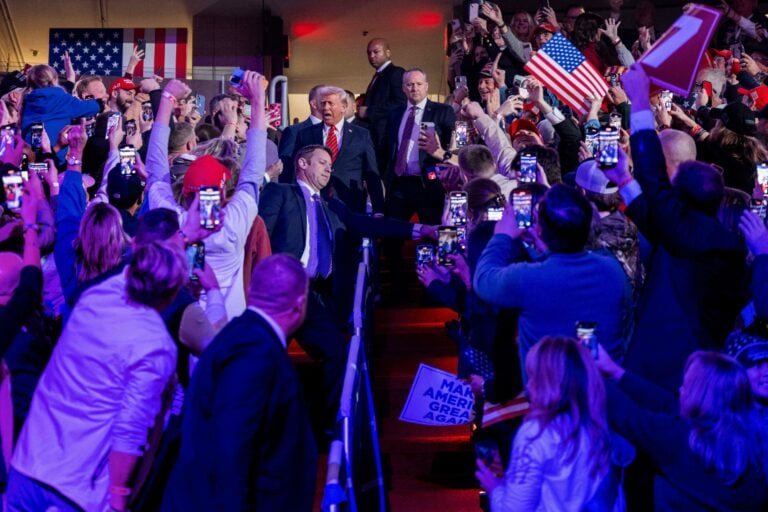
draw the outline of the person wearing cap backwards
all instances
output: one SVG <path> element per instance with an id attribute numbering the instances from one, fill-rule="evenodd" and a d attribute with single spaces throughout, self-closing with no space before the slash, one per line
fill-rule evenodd
<path id="1" fill-rule="evenodd" d="M 133 104 L 136 91 L 139 87 L 129 79 L 125 78 L 119 78 L 110 85 L 107 91 L 108 95 L 107 110 L 119 112 L 121 115 L 125 115 Z"/>
<path id="2" fill-rule="evenodd" d="M 206 155 L 191 163 L 184 177 L 183 186 L 184 204 L 177 203 L 173 194 L 168 159 L 169 123 L 175 102 L 189 96 L 190 90 L 185 84 L 177 80 L 171 80 L 165 87 L 151 134 L 146 162 L 148 177 L 146 192 L 150 209 L 161 207 L 176 211 L 183 226 L 189 206 L 200 188 L 210 186 L 218 187 L 221 193 L 222 229 L 205 240 L 206 260 L 214 270 L 224 296 L 228 317 L 233 319 L 245 310 L 246 304 L 243 280 L 243 253 L 247 237 L 258 211 L 259 186 L 263 181 L 266 168 L 266 120 L 263 106 L 265 95 L 261 75 L 252 71 L 247 71 L 238 89 L 253 105 L 251 125 L 246 134 L 246 151 L 235 192 L 230 197 L 226 197 L 226 184 L 230 176 L 229 169 L 212 156 Z"/>
<path id="3" fill-rule="evenodd" d="M 44 128 L 50 141 L 56 141 L 61 130 L 70 123 L 73 118 L 88 117 L 97 114 L 102 109 L 96 100 L 81 100 L 72 96 L 59 86 L 57 71 L 50 66 L 41 64 L 31 67 L 27 73 L 27 82 L 30 92 L 24 97 L 22 109 L 22 135 L 27 143 L 31 143 L 30 126 L 35 123 L 44 123 Z M 66 152 L 66 147 L 57 154 L 62 159 Z"/>
<path id="4" fill-rule="evenodd" d="M 575 183 L 596 210 L 596 215 L 593 220 L 591 239 L 591 245 L 596 249 L 605 249 L 615 256 L 623 268 L 633 288 L 639 283 L 640 273 L 640 251 L 637 227 L 618 209 L 621 202 L 618 187 L 606 177 L 605 173 L 600 169 L 594 159 L 588 159 L 581 163 L 575 172 Z"/>

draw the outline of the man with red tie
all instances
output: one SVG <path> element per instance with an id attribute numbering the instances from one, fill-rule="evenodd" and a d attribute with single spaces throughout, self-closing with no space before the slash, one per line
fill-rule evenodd
<path id="1" fill-rule="evenodd" d="M 366 193 L 370 195 L 373 213 L 384 213 L 384 194 L 373 145 L 370 134 L 365 128 L 351 124 L 344 119 L 344 113 L 347 107 L 348 95 L 342 88 L 327 86 L 319 89 L 317 93 L 318 102 L 322 116 L 322 122 L 299 131 L 295 147 L 296 152 L 307 145 L 321 145 L 327 147 L 332 154 L 333 170 L 330 183 L 336 194 L 354 213 L 366 213 Z"/>

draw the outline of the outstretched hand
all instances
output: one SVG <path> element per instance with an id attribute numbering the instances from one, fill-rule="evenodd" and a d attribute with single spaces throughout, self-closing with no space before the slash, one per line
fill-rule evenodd
<path id="1" fill-rule="evenodd" d="M 744 235 L 747 245 L 751 253 L 755 256 L 768 254 L 768 230 L 763 219 L 753 212 L 749 210 L 745 210 L 742 215 L 739 222 L 739 227 Z"/>

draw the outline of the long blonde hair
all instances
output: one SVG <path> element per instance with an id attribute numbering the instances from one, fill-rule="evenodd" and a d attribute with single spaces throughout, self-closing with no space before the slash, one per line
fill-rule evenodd
<path id="1" fill-rule="evenodd" d="M 691 451 L 699 457 L 707 469 L 714 469 L 727 484 L 734 483 L 752 468 L 762 469 L 764 476 L 766 455 L 764 428 L 755 411 L 751 386 L 746 370 L 735 360 L 728 356 L 717 352 L 697 351 L 690 355 L 686 364 L 683 384 L 680 394 L 680 414 L 691 422 L 691 430 L 688 441 Z"/>
<path id="2" fill-rule="evenodd" d="M 524 421 L 537 421 L 541 433 L 551 428 L 559 435 L 562 454 L 566 463 L 571 462 L 578 452 L 582 434 L 587 436 L 589 448 L 590 476 L 597 477 L 607 468 L 610 456 L 610 442 L 606 411 L 606 394 L 604 384 L 590 353 L 580 342 L 572 338 L 547 336 L 540 341 L 527 353 L 525 366 L 529 379 L 528 383 L 530 410 Z"/>
<path id="3" fill-rule="evenodd" d="M 123 230 L 121 217 L 118 211 L 112 206 L 106 203 L 97 203 L 88 208 L 81 221 L 78 235 L 73 244 L 79 268 L 78 275 L 78 282 L 81 283 L 94 278 L 120 264 L 124 252 L 129 242 L 129 238 Z"/>

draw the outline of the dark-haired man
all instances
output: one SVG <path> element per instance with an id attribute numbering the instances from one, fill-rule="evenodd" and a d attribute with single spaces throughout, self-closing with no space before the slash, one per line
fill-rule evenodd
<path id="1" fill-rule="evenodd" d="M 574 336 L 576 323 L 580 321 L 597 322 L 596 335 L 599 343 L 617 359 L 623 356 L 626 321 L 630 313 L 631 297 L 628 281 L 620 265 L 614 258 L 585 251 L 592 220 L 592 209 L 588 202 L 578 191 L 564 185 L 554 185 L 538 205 L 538 213 L 531 235 L 550 252 L 544 260 L 532 263 L 525 260 L 526 251 L 521 240 L 525 230 L 519 228 L 515 216 L 514 207 L 510 202 L 501 221 L 496 224 L 494 235 L 479 259 L 474 278 L 474 289 L 482 299 L 494 305 L 518 311 L 520 355 L 523 364 L 529 349 L 545 335 Z"/>
<path id="2" fill-rule="evenodd" d="M 125 78 L 119 78 L 110 85 L 107 91 L 108 98 L 107 109 L 111 111 L 118 112 L 122 115 L 126 114 L 133 104 L 135 96 L 138 86 L 132 80 Z"/>
<path id="3" fill-rule="evenodd" d="M 406 97 L 402 89 L 404 69 L 392 63 L 390 47 L 388 41 L 382 38 L 374 38 L 368 44 L 366 52 L 370 64 L 376 71 L 366 90 L 364 104 L 358 111 L 359 118 L 366 122 L 371 132 L 372 139 L 377 149 L 377 154 L 380 158 L 384 158 L 387 116 L 392 109 L 404 106 L 406 102 Z"/>
<path id="4" fill-rule="evenodd" d="M 356 247 L 350 250 L 348 230 L 359 236 L 364 235 L 410 238 L 418 231 L 413 225 L 400 221 L 352 214 L 342 202 L 336 199 L 327 202 L 321 193 L 332 179 L 332 158 L 330 149 L 317 144 L 300 148 L 295 157 L 297 183 L 289 185 L 272 182 L 266 185 L 259 203 L 259 211 L 268 231 L 273 253 L 289 253 L 299 259 L 306 268 L 310 278 L 307 319 L 296 338 L 309 355 L 323 360 L 323 372 L 329 415 L 335 411 L 342 383 L 347 354 L 345 340 L 342 334 L 343 321 L 349 316 L 349 294 L 354 288 Z"/>

